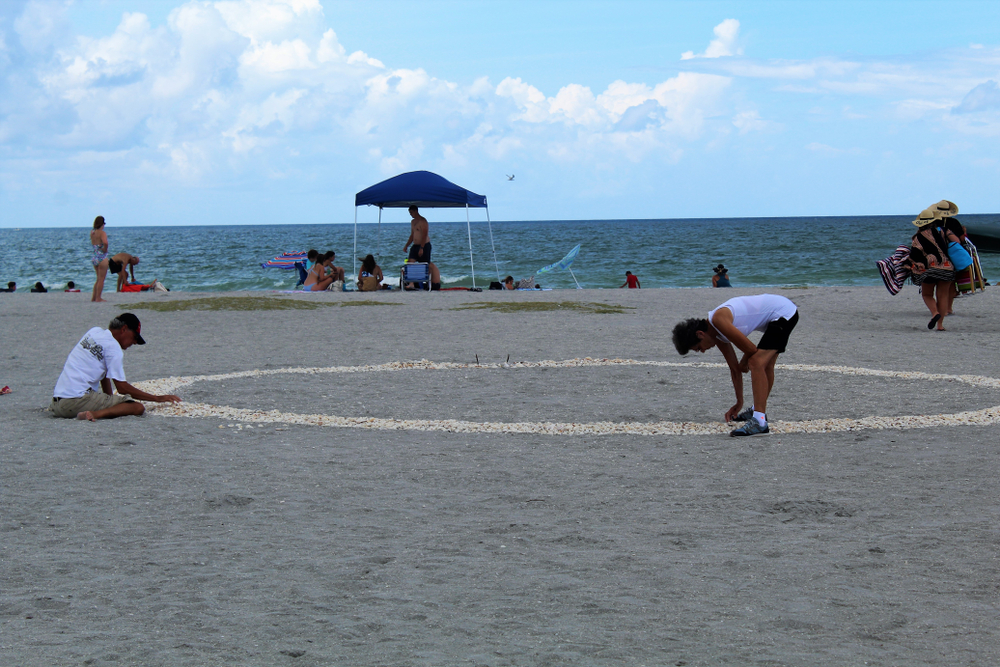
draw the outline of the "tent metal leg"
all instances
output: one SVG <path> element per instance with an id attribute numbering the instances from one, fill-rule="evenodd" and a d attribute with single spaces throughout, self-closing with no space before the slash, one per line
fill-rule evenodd
<path id="1" fill-rule="evenodd" d="M 497 282 L 502 282 L 499 271 L 498 265 L 492 233 L 491 222 L 489 214 L 489 210 L 487 206 L 486 210 L 491 244 L 491 249 L 493 254 L 497 278 Z"/>
<path id="2" fill-rule="evenodd" d="M 467 226 L 469 243 L 470 255 L 470 265 L 472 273 L 473 289 L 476 287 L 475 280 L 473 253 L 472 243 L 471 236 L 471 223 L 468 204 L 466 205 L 467 219 Z"/>
<path id="3" fill-rule="evenodd" d="M 357 252 L 357 206 L 355 208 L 354 233 L 354 247 L 352 265 L 352 270 L 355 276 L 357 274 L 357 268 L 356 264 Z"/>

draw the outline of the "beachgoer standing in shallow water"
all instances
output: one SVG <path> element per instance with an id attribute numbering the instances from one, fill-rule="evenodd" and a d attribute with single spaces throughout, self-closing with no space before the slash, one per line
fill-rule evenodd
<path id="1" fill-rule="evenodd" d="M 714 274 L 712 278 L 712 286 L 715 288 L 719 288 L 732 287 L 732 286 L 728 277 L 728 269 L 721 263 L 713 269 Z"/>
<path id="2" fill-rule="evenodd" d="M 635 289 L 642 288 L 638 278 L 633 274 L 629 271 L 626 271 L 625 276 L 626 280 L 624 284 L 619 287 L 622 288 L 626 288 Z"/>
<path id="3" fill-rule="evenodd" d="M 104 230 L 105 220 L 102 216 L 96 216 L 90 236 L 92 247 L 92 264 L 96 273 L 96 278 L 92 295 L 92 302 L 101 302 L 106 301 L 101 297 L 103 290 L 104 283 L 108 270 L 108 251 L 109 243 L 107 235 Z"/>
<path id="4" fill-rule="evenodd" d="M 764 294 L 730 299 L 709 313 L 707 318 L 693 318 L 677 324 L 671 336 L 676 349 L 682 356 L 692 349 L 703 353 L 717 345 L 728 364 L 737 401 L 725 414 L 725 421 L 745 421 L 744 426 L 731 432 L 729 436 L 749 436 L 769 433 L 766 415 L 766 404 L 774 382 L 774 369 L 778 355 L 785 352 L 788 339 L 799 318 L 797 308 L 793 302 L 779 295 Z M 741 411 L 743 403 L 743 373 L 750 372 L 754 403 L 749 409 Z M 764 331 L 763 335 L 755 346 L 747 336 L 754 331 Z M 734 345 L 743 352 L 743 357 L 737 361 Z"/>

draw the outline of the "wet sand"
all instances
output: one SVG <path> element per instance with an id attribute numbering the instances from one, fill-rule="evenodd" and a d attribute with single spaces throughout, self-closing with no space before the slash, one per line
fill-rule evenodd
<path id="1" fill-rule="evenodd" d="M 206 295 L 110 295 L 111 304 L 89 304 L 84 294 L 4 294 L 0 306 L 5 342 L 1 381 L 14 391 L 0 398 L 0 664 L 21 665 L 990 665 L 1000 663 L 1000 578 L 995 426 L 948 425 L 773 434 L 769 436 L 504 433 L 330 427 L 162 414 L 92 423 L 54 419 L 44 411 L 67 352 L 85 331 L 142 302 L 167 303 Z M 289 368 L 357 367 L 413 360 L 498 367 L 354 373 L 292 373 L 199 381 L 177 390 L 191 404 L 405 422 L 454 419 L 472 423 L 716 423 L 734 399 L 726 369 L 647 365 L 516 368 L 517 362 L 618 358 L 646 362 L 723 361 L 717 352 L 680 358 L 669 341 L 672 324 L 748 291 L 704 289 L 272 296 L 330 303 L 319 310 L 159 312 L 137 309 L 148 344 L 125 352 L 129 381 Z M 995 290 L 958 300 L 945 334 L 926 330 L 928 313 L 912 287 L 893 298 L 881 288 L 773 289 L 797 302 L 802 317 L 781 363 L 1000 378 L 1000 317 Z M 768 416 L 777 422 L 949 415 L 1000 406 L 1000 389 L 949 380 L 800 371 L 779 368 Z M 570 310 L 502 313 L 463 305 L 570 301 L 624 306 L 622 314 Z"/>

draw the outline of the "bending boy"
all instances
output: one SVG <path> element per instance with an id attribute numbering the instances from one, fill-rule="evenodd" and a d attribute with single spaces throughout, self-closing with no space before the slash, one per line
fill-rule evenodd
<path id="1" fill-rule="evenodd" d="M 703 353 L 717 345 L 728 365 L 736 395 L 736 402 L 725 414 L 726 421 L 745 421 L 744 426 L 731 432 L 730 436 L 749 436 L 769 433 L 766 415 L 766 404 L 774 382 L 774 369 L 778 355 L 785 352 L 788 339 L 799 318 L 796 305 L 787 298 L 778 295 L 765 294 L 730 299 L 709 313 L 707 318 L 693 318 L 677 324 L 673 331 L 673 343 L 682 356 L 692 349 Z M 743 404 L 743 373 L 750 372 L 754 404 L 741 412 Z M 764 331 L 760 340 L 755 346 L 747 336 L 753 331 Z M 734 346 L 744 353 L 738 361 Z"/>

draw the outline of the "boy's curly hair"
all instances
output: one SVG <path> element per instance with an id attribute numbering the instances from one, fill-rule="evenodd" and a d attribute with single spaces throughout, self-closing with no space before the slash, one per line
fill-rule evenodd
<path id="1" fill-rule="evenodd" d="M 708 320 L 705 318 L 690 318 L 675 325 L 672 334 L 672 339 L 675 347 L 680 355 L 685 355 L 695 346 L 700 342 L 696 332 L 708 330 Z"/>

